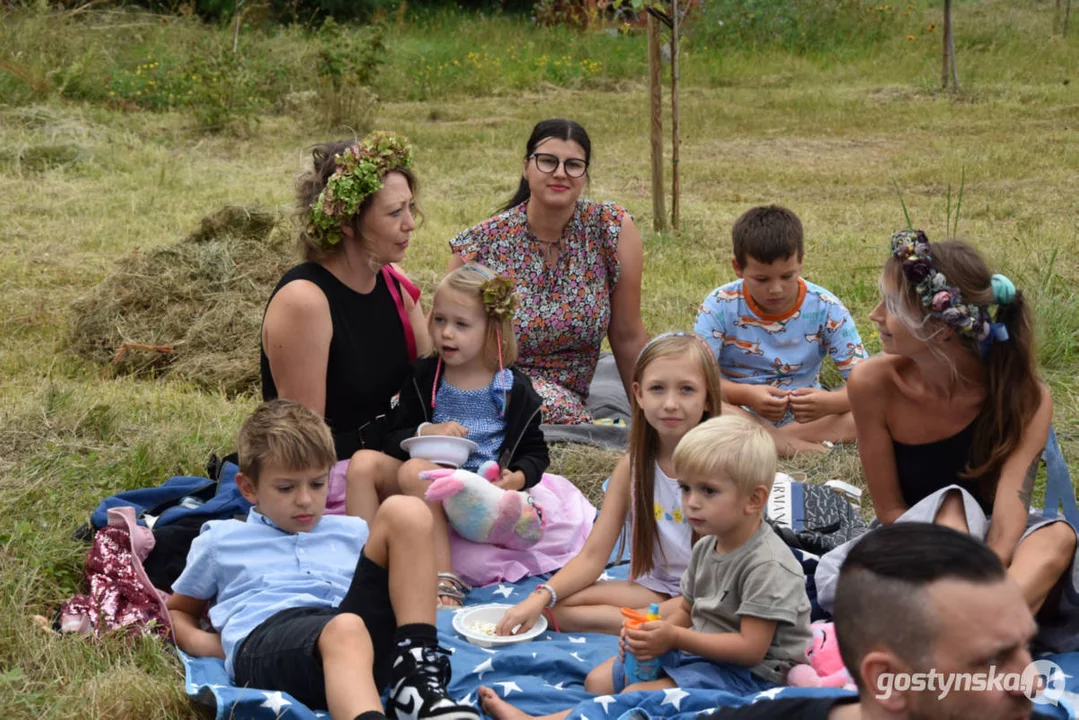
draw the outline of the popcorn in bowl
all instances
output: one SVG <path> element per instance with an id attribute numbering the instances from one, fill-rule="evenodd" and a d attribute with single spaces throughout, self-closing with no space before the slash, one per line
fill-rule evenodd
<path id="1" fill-rule="evenodd" d="M 510 635 L 498 635 L 496 629 L 499 622 L 512 605 L 495 603 L 483 605 L 466 606 L 455 612 L 453 619 L 453 628 L 470 643 L 482 647 L 489 647 L 512 644 L 532 640 L 547 630 L 547 620 L 541 615 L 529 630 Z"/>

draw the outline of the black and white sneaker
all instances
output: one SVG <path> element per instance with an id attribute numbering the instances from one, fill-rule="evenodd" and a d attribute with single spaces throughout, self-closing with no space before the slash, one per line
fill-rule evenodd
<path id="1" fill-rule="evenodd" d="M 480 715 L 477 709 L 465 703 L 459 703 L 450 698 L 446 689 L 451 677 L 450 660 L 441 648 L 412 645 L 406 641 L 398 645 L 399 653 L 393 664 L 391 693 L 387 708 L 387 715 L 398 720 L 479 720 Z"/>

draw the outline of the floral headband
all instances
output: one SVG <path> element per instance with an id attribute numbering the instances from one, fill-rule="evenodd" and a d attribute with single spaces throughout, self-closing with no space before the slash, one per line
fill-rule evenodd
<path id="1" fill-rule="evenodd" d="M 913 287 L 930 316 L 940 319 L 963 336 L 984 344 L 991 340 L 1004 341 L 1008 339 L 1008 332 L 1004 324 L 991 321 L 988 306 L 965 302 L 958 287 L 950 285 L 946 276 L 935 267 L 929 240 L 922 230 L 904 230 L 894 233 L 891 239 L 892 256 L 901 261 L 904 274 Z M 991 279 L 995 303 L 999 305 L 1006 305 L 1014 299 L 1016 290 L 1013 283 L 1004 275 L 994 274 Z"/>
<path id="2" fill-rule="evenodd" d="M 334 157 L 336 168 L 316 200 L 310 207 L 306 230 L 309 236 L 328 248 L 337 245 L 342 239 L 340 228 L 355 215 L 366 198 L 382 189 L 385 174 L 395 169 L 408 168 L 412 165 L 412 148 L 407 138 L 392 132 L 375 131 Z"/>
<path id="3" fill-rule="evenodd" d="M 483 276 L 486 280 L 481 286 L 480 290 L 482 303 L 487 316 L 501 320 L 514 315 L 518 304 L 518 297 L 515 290 L 515 283 L 513 279 L 504 275 L 495 275 L 476 265 L 465 265 L 467 269 Z"/>

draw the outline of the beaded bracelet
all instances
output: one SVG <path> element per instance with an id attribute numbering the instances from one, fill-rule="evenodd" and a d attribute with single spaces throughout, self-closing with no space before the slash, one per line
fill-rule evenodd
<path id="1" fill-rule="evenodd" d="M 557 594 L 553 588 L 547 583 L 541 583 L 536 586 L 535 591 L 545 590 L 550 594 L 551 598 L 546 607 L 549 609 L 554 608 L 557 602 Z"/>

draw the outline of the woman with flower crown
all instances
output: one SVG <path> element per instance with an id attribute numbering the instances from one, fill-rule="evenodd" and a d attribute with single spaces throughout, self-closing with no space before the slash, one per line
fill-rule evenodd
<path id="1" fill-rule="evenodd" d="M 394 264 L 403 260 L 415 225 L 416 180 L 411 170 L 412 150 L 407 138 L 388 132 L 374 132 L 357 141 L 335 142 L 313 148 L 313 169 L 300 177 L 297 184 L 298 214 L 302 224 L 300 242 L 306 262 L 289 270 L 276 286 L 267 306 L 262 325 L 261 374 L 264 400 L 280 397 L 295 400 L 323 416 L 333 432 L 337 456 L 343 461 L 362 448 L 382 449 L 391 401 L 415 357 L 430 350 L 430 340 L 416 288 Z"/>
<path id="2" fill-rule="evenodd" d="M 1000 557 L 1038 619 L 1041 630 L 1037 641 L 1044 649 L 1059 652 L 1079 649 L 1079 568 L 1076 532 L 1067 522 L 1028 513 L 1034 479 L 1052 416 L 1052 398 L 1036 372 L 1030 311 L 1024 295 L 1004 275 L 992 274 L 976 249 L 961 241 L 930 242 L 922 231 L 900 231 L 892 237 L 891 252 L 880 281 L 882 298 L 870 315 L 879 330 L 883 353 L 859 364 L 847 384 L 861 459 L 876 514 L 881 523 L 917 521 L 938 523 L 980 537 Z M 848 546 L 843 546 L 823 557 L 817 571 L 818 594 L 825 607 L 834 595 L 834 583 Z"/>
<path id="3" fill-rule="evenodd" d="M 604 336 L 609 340 L 619 372 L 628 394 L 636 357 L 648 339 L 640 314 L 643 253 L 641 238 L 626 210 L 615 203 L 581 199 L 591 158 L 591 140 L 579 123 L 563 119 L 548 119 L 536 125 L 527 143 L 519 190 L 498 215 L 464 231 L 451 240 L 451 270 L 467 263 L 481 263 L 514 279 L 521 297 L 515 320 L 520 348 L 518 367 L 532 378 L 534 386 L 544 401 L 545 421 L 556 425 L 590 422 L 587 399 Z"/>

